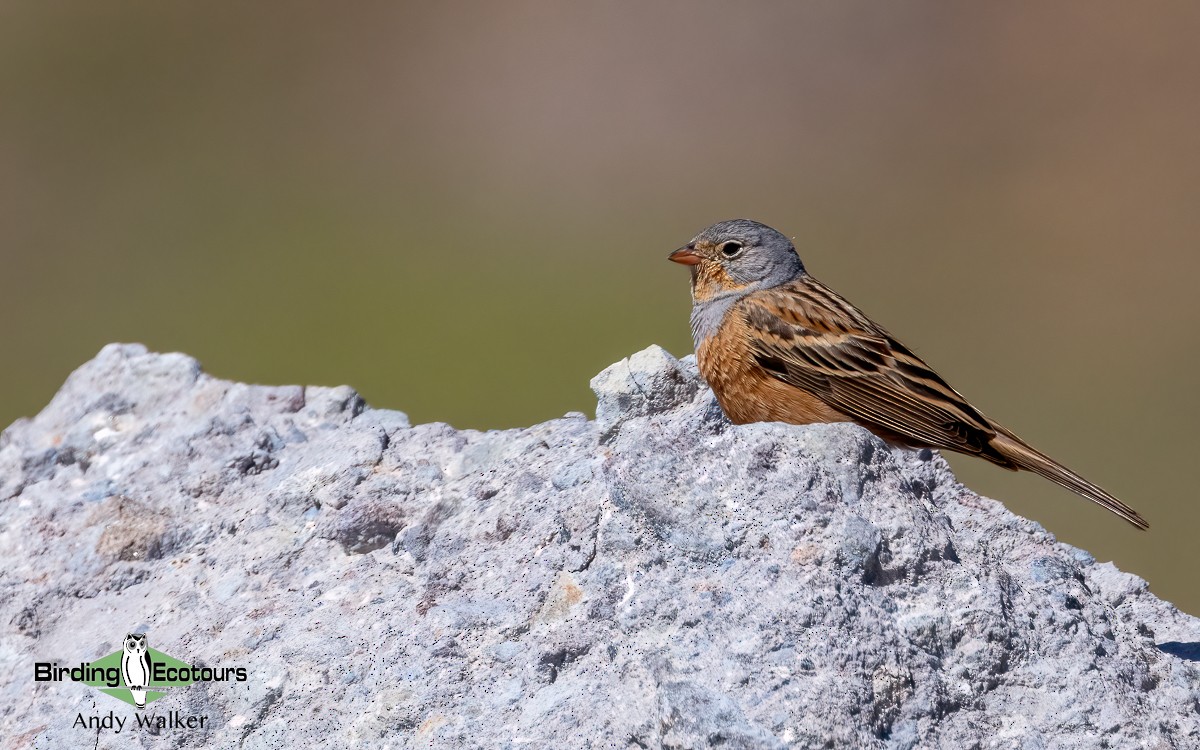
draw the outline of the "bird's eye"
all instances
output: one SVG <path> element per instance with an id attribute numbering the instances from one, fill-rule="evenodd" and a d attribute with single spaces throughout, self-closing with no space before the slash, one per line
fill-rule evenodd
<path id="1" fill-rule="evenodd" d="M 740 242 L 734 241 L 729 241 L 724 243 L 719 247 L 719 251 L 723 257 L 730 259 L 737 257 L 743 252 L 744 247 Z"/>

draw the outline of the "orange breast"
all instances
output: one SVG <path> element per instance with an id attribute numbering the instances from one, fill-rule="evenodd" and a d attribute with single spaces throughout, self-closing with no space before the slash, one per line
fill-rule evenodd
<path id="1" fill-rule="evenodd" d="M 701 374 L 712 389 L 726 415 L 735 424 L 765 421 L 774 421 L 795 424 L 846 422 L 855 421 L 806 391 L 779 381 L 755 362 L 749 344 L 752 333 L 735 306 L 726 316 L 717 334 L 702 343 L 697 350 L 697 361 Z"/>

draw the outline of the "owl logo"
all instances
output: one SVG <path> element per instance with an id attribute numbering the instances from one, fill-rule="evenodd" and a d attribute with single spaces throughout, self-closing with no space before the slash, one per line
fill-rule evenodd
<path id="1" fill-rule="evenodd" d="M 121 675 L 126 687 L 131 691 L 137 709 L 144 709 L 146 705 L 146 689 L 150 682 L 152 665 L 148 649 L 146 634 L 126 634 L 123 643 L 123 651 L 121 661 Z"/>

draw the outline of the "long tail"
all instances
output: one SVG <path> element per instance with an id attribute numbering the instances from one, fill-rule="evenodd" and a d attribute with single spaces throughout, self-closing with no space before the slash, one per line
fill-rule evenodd
<path id="1" fill-rule="evenodd" d="M 1137 512 L 1103 489 L 1092 483 L 1026 444 L 1014 436 L 1001 433 L 991 439 L 990 445 L 1019 468 L 1033 472 L 1062 486 L 1118 515 L 1140 529 L 1148 529 L 1149 525 Z"/>

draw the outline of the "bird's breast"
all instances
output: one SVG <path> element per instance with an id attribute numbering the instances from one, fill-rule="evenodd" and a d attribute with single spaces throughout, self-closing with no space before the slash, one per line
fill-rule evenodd
<path id="1" fill-rule="evenodd" d="M 813 394 L 779 380 L 758 364 L 754 356 L 753 341 L 756 334 L 735 306 L 728 311 L 715 333 L 699 341 L 696 350 L 698 367 L 728 418 L 735 424 L 770 421 L 798 424 L 829 423 L 853 421 L 850 417 L 830 406 Z"/>

